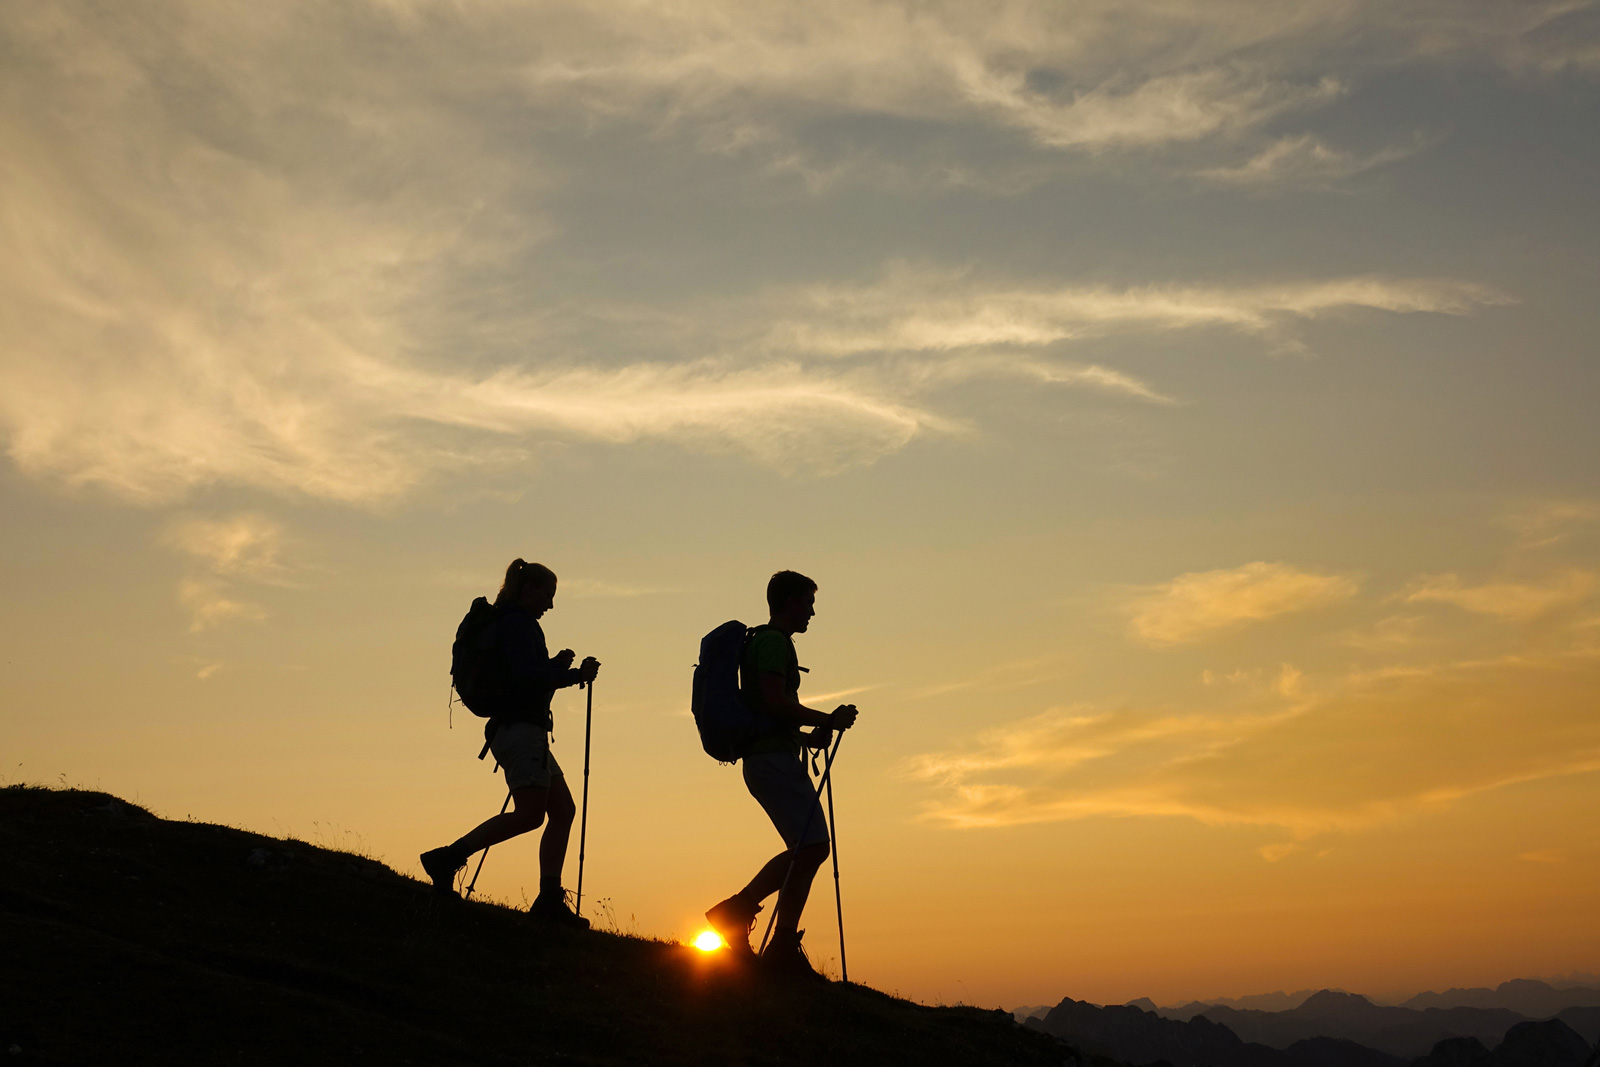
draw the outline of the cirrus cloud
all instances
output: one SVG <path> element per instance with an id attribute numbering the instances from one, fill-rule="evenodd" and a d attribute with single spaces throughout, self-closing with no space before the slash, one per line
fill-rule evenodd
<path id="1" fill-rule="evenodd" d="M 1338 603 L 1355 595 L 1360 585 L 1353 577 L 1307 572 L 1286 564 L 1258 561 L 1235 568 L 1185 573 L 1138 596 L 1130 606 L 1133 630 L 1141 639 L 1156 645 L 1192 642 L 1237 625 Z"/>
<path id="2" fill-rule="evenodd" d="M 1592 695 L 1600 681 L 1600 655 L 1588 647 L 1566 653 L 1508 656 L 1320 678 L 1302 693 L 1298 675 L 1290 692 L 1263 688 L 1229 708 L 1060 708 L 995 727 L 965 746 L 913 756 L 902 765 L 905 775 L 933 789 L 923 817 L 953 828 L 973 829 L 1107 817 L 1186 818 L 1210 825 L 1256 826 L 1290 838 L 1263 851 L 1268 860 L 1288 854 L 1294 844 L 1322 834 L 1356 832 L 1408 817 L 1436 812 L 1469 797 L 1519 784 L 1600 772 L 1600 727 L 1592 713 Z"/>
<path id="3" fill-rule="evenodd" d="M 1589 570 L 1572 569 L 1541 582 L 1496 581 L 1475 585 L 1465 585 L 1457 574 L 1434 575 L 1417 580 L 1401 598 L 1408 603 L 1429 602 L 1446 603 L 1473 613 L 1491 615 L 1510 620 L 1527 621 L 1560 608 L 1575 605 L 1588 599 L 1600 585 L 1600 576 Z"/>
<path id="4" fill-rule="evenodd" d="M 598 122 L 741 130 L 794 117 L 774 100 L 842 114 L 870 112 L 943 122 L 996 122 L 1052 146 L 1148 146 L 1226 136 L 1333 93 L 1325 76 L 1285 63 L 1251 65 L 1234 53 L 1306 30 L 1306 15 L 1180 8 L 1143 14 L 1128 45 L 1139 70 L 1104 60 L 1105 44 L 1128 33 L 1118 5 L 1092 5 L 1072 14 L 1023 4 L 993 14 L 880 5 L 642 5 L 626 14 L 576 4 L 465 8 L 441 4 L 282 5 L 251 11 L 176 1 L 116 9 L 73 3 L 9 7 L 0 16 L 0 48 L 28 60 L 0 67 L 0 246 L 0 429 L 12 462 L 41 481 L 100 488 L 144 505 L 171 502 L 208 487 L 236 486 L 366 505 L 400 498 L 446 472 L 529 463 L 552 444 L 664 444 L 741 454 L 780 470 L 825 472 L 875 460 L 925 435 L 980 432 L 949 385 L 981 380 L 1092 391 L 1113 402 L 1171 403 L 1170 392 L 1119 367 L 1073 359 L 1066 345 L 1105 334 L 1225 328 L 1293 347 L 1292 323 L 1358 307 L 1398 314 L 1469 314 L 1509 298 L 1464 280 L 1367 277 L 1215 284 L 1112 284 L 988 277 L 946 265 L 889 269 L 873 281 L 784 284 L 689 300 L 559 293 L 560 265 L 541 256 L 552 231 L 547 194 L 570 176 L 536 134 Z"/>

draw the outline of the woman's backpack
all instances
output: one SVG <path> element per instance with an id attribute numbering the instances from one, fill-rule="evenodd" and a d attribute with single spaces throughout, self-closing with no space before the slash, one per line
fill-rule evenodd
<path id="1" fill-rule="evenodd" d="M 485 597 L 477 597 L 458 626 L 452 648 L 452 661 L 450 671 L 453 687 L 461 702 L 476 716 L 490 718 L 497 712 L 505 690 L 505 674 L 502 659 L 497 653 L 495 625 L 499 613 Z"/>

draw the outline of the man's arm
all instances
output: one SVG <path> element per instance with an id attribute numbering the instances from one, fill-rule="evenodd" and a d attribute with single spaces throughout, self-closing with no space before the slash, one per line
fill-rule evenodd
<path id="1" fill-rule="evenodd" d="M 763 672 L 760 681 L 764 709 L 786 725 L 819 727 L 826 729 L 847 729 L 856 722 L 857 712 L 853 705 L 841 705 L 831 713 L 822 712 L 804 705 L 788 692 L 784 675 L 772 672 Z"/>

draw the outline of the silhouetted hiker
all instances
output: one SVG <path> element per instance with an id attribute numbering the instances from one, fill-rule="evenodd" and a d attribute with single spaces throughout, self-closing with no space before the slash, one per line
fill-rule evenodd
<path id="1" fill-rule="evenodd" d="M 473 853 L 537 828 L 548 815 L 549 823 L 540 841 L 540 892 L 529 910 L 534 915 L 584 929 L 590 925 L 568 907 L 560 879 L 576 808 L 562 771 L 549 747 L 553 723 L 549 704 L 556 689 L 594 681 L 600 663 L 592 656 L 573 668 L 574 651 L 565 649 L 550 657 L 539 618 L 552 608 L 558 579 L 546 566 L 514 559 L 494 603 L 495 616 L 486 637 L 483 670 L 496 672 L 497 691 L 485 733 L 487 745 L 503 770 L 514 808 L 492 817 L 450 845 L 424 852 L 419 859 L 437 891 L 454 896 L 454 876 Z"/>
<path id="2" fill-rule="evenodd" d="M 829 835 L 817 795 L 806 769 L 805 749 L 829 747 L 834 729 L 847 730 L 858 718 L 854 705 L 842 705 L 827 714 L 799 703 L 800 668 L 791 635 L 805 632 L 815 612 L 816 582 L 794 571 L 783 571 L 771 576 L 766 593 L 770 614 L 769 624 L 751 629 L 739 662 L 740 691 L 749 705 L 777 721 L 777 729 L 748 743 L 740 754 L 746 786 L 770 818 L 788 848 L 768 861 L 742 891 L 710 908 L 705 917 L 736 954 L 754 957 L 748 938 L 764 899 L 779 892 L 771 937 L 761 957 L 762 964 L 783 972 L 817 975 L 803 952 L 798 924 L 816 872 L 829 855 Z M 800 730 L 806 725 L 815 728 L 808 734 Z"/>

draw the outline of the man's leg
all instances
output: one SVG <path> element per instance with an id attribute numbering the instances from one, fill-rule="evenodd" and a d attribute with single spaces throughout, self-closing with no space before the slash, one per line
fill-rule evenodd
<path id="1" fill-rule="evenodd" d="M 823 842 L 805 846 L 784 855 L 793 858 L 793 868 L 785 885 L 781 872 L 778 877 L 778 883 L 782 888 L 777 902 L 773 928 L 773 937 L 795 933 L 817 871 L 829 855 L 829 843 Z"/>
<path id="2" fill-rule="evenodd" d="M 779 891 L 789 866 L 791 853 L 788 849 L 771 858 L 736 896 L 752 905 L 760 904 L 768 897 Z"/>

